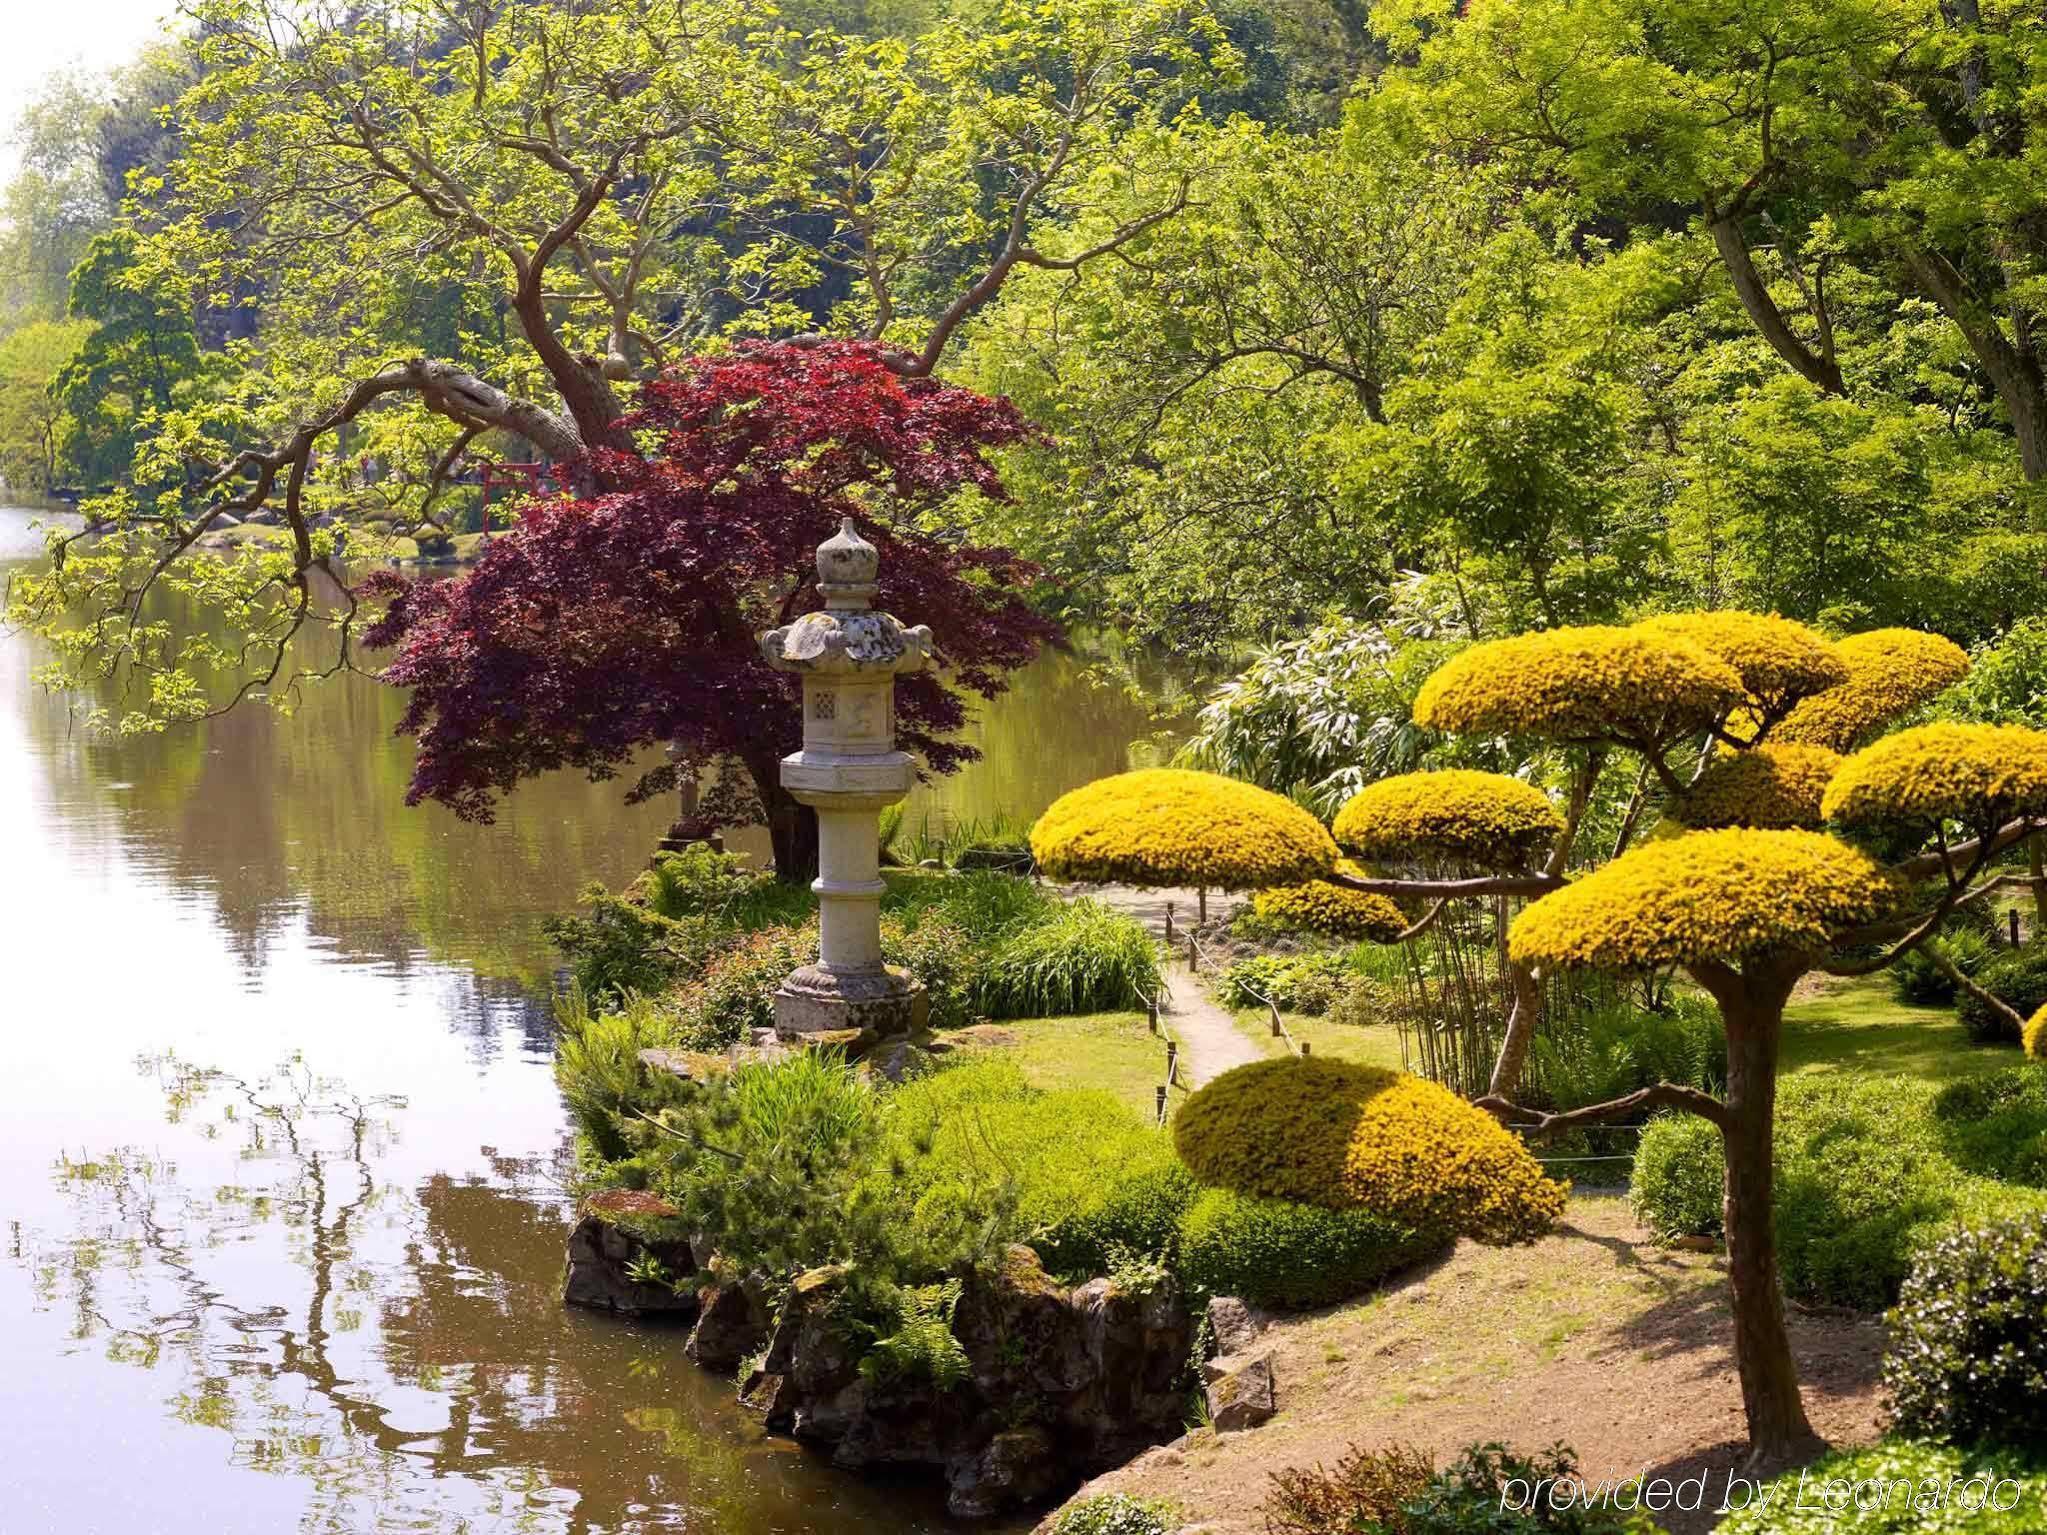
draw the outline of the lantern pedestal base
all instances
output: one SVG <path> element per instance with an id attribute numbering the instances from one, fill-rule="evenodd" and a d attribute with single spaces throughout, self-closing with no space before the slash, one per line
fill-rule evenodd
<path id="1" fill-rule="evenodd" d="M 798 968 L 787 977 L 774 996 L 775 1033 L 784 1043 L 799 1044 L 816 1035 L 855 1032 L 861 1036 L 853 1053 L 881 1039 L 920 1031 L 925 1026 L 929 1003 L 922 985 L 905 971 L 892 967 L 855 971 L 835 971 L 815 963 Z"/>

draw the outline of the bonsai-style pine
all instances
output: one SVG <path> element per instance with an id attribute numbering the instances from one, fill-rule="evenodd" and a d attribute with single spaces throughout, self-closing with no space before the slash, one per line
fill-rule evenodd
<path id="1" fill-rule="evenodd" d="M 1928 726 L 1870 740 L 1964 675 L 1968 658 L 1942 637 L 1891 628 L 1832 643 L 1802 625 L 1766 614 L 1709 612 L 1667 615 L 1629 627 L 1562 628 L 1474 646 L 1443 665 L 1418 694 L 1414 717 L 1421 726 L 1543 745 L 1565 756 L 1569 779 L 1560 807 L 1519 779 L 1478 773 L 1414 773 L 1373 784 L 1343 808 L 1321 854 L 1304 845 L 1291 803 L 1241 785 L 1216 825 L 1202 817 L 1226 798 L 1182 802 L 1170 823 L 1181 839 L 1177 853 L 1156 852 L 1186 882 L 1219 882 L 1202 857 L 1228 835 L 1231 877 L 1241 886 L 1258 861 L 1240 846 L 1259 816 L 1286 817 L 1289 874 L 1320 856 L 1326 884 L 1411 905 L 1469 898 L 1527 900 L 1507 931 L 1512 999 L 1483 1109 L 1534 1136 L 1662 1109 L 1697 1114 L 1718 1128 L 1727 1154 L 1724 1199 L 1736 1348 L 1754 1469 L 1782 1466 L 1821 1448 L 1804 1412 L 1786 1330 L 1773 1233 L 1773 1118 L 1784 1003 L 1806 973 L 1867 974 L 1922 946 L 1963 908 L 2024 877 L 1996 875 L 1993 863 L 2047 828 L 2047 734 L 2008 727 Z M 1542 1009 L 1544 975 L 1571 970 L 1684 972 L 1716 1002 L 1727 1033 L 1729 1066 L 1724 1096 L 1666 1083 L 1565 1112 L 1541 1113 L 1515 1101 Z M 1604 865 L 1577 835 L 1602 774 L 1619 752 L 1636 758 L 1648 796 L 1660 796 L 1673 833 L 1624 849 L 1654 817 L 1631 814 Z M 1051 873 L 1096 830 L 1084 807 L 1111 807 L 1125 820 L 1144 814 L 1143 790 L 1129 774 L 1068 796 L 1058 835 L 1037 850 Z M 1261 1173 L 1296 1197 L 1353 1198 L 1372 1156 L 1352 1136 L 1340 1169 L 1321 1151 L 1289 1172 Z M 1274 1079 L 1265 1107 L 1282 1124 L 1329 1095 L 1305 1076 Z M 1988 1008 L 2011 1012 L 1934 948 L 1931 961 Z M 2022 1025 L 2029 1054 L 2047 1058 L 2047 1008 Z M 1376 871 L 1363 877 L 1335 864 L 1337 842 Z M 1244 1124 L 1239 1144 L 1279 1144 Z"/>

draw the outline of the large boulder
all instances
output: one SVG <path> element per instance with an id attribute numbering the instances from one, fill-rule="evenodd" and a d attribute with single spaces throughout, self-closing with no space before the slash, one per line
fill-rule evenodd
<path id="1" fill-rule="evenodd" d="M 568 1305 L 609 1311 L 626 1316 L 661 1316 L 687 1320 L 698 1311 L 697 1286 L 692 1282 L 698 1267 L 687 1238 L 662 1229 L 678 1215 L 667 1202 L 645 1191 L 613 1190 L 596 1193 L 585 1200 L 569 1239 L 563 1301 Z"/>
<path id="2" fill-rule="evenodd" d="M 1029 1248 L 1011 1247 L 991 1272 L 966 1278 L 951 1327 L 968 1362 L 965 1380 L 946 1390 L 921 1373 L 888 1377 L 864 1370 L 833 1306 L 845 1276 L 839 1269 L 819 1269 L 797 1279 L 779 1316 L 761 1368 L 745 1385 L 745 1397 L 771 1429 L 830 1448 L 834 1464 L 855 1468 L 886 1464 L 928 1466 L 946 1476 L 950 1511 L 961 1517 L 986 1517 L 1023 1507 L 1181 1431 L 1194 1324 L 1171 1285 L 1137 1295 L 1100 1278 L 1070 1291 L 1051 1280 Z"/>
<path id="3" fill-rule="evenodd" d="M 699 1315 L 685 1347 L 686 1356 L 702 1368 L 730 1376 L 746 1358 L 759 1350 L 768 1333 L 759 1305 L 746 1286 L 735 1283 L 705 1285 L 698 1293 Z"/>
<path id="4" fill-rule="evenodd" d="M 1219 1433 L 1253 1428 L 1271 1419 L 1277 1412 L 1276 1387 L 1270 1353 L 1222 1356 L 1203 1365 L 1206 1402 L 1211 1423 Z"/>

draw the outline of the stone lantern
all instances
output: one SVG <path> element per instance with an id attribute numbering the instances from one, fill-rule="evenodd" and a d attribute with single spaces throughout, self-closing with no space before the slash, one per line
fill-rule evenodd
<path id="1" fill-rule="evenodd" d="M 817 811 L 820 874 L 812 887 L 820 897 L 820 959 L 791 972 L 775 995 L 776 1034 L 789 1043 L 830 1035 L 881 1037 L 921 1028 L 927 1007 L 920 982 L 881 960 L 878 812 L 906 796 L 915 776 L 911 757 L 895 749 L 893 683 L 896 676 L 922 670 L 932 655 L 932 632 L 924 626 L 907 627 L 871 606 L 880 556 L 846 517 L 838 533 L 817 549 L 816 569 L 826 608 L 759 636 L 763 653 L 773 667 L 801 675 L 804 745 L 781 762 L 780 781 L 798 801 Z"/>

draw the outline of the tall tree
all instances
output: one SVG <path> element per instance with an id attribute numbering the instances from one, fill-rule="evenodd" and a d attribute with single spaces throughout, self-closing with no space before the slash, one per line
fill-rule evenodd
<path id="1" fill-rule="evenodd" d="M 930 376 L 957 329 L 1020 269 L 1075 271 L 1144 237 L 1181 208 L 1185 179 L 1154 164 L 1194 86 L 1235 68 L 1221 31 L 1201 9 L 1160 0 L 1049 0 L 879 43 L 772 31 L 737 0 L 602 0 L 571 6 L 392 0 L 361 4 L 193 0 L 202 74 L 177 109 L 182 151 L 155 195 L 134 200 L 147 267 L 218 303 L 259 280 L 267 295 L 241 431 L 173 411 L 145 455 L 188 474 L 155 494 L 110 499 L 83 533 L 54 540 L 49 572 L 16 585 L 14 613 L 54 634 L 84 610 L 92 643 L 61 641 L 69 675 L 147 678 L 150 702 L 127 717 L 139 729 L 215 707 L 200 672 L 228 673 L 229 697 L 289 695 L 288 641 L 309 623 L 333 622 L 345 665 L 356 606 L 321 602 L 337 535 L 364 499 L 334 467 L 338 443 L 380 475 L 378 515 L 425 519 L 463 451 L 487 433 L 532 445 L 587 495 L 625 486 L 639 470 L 629 389 L 716 332 L 862 336 L 904 378 Z M 150 587 L 183 580 L 236 631 L 234 645 L 171 652 L 144 613 Z M 194 563 L 194 548 L 223 518 L 274 510 L 290 535 L 277 549 Z M 431 284 L 461 351 L 436 357 L 418 350 L 411 298 Z M 1132 200 L 1140 205 L 1108 230 L 1080 232 L 1093 208 Z"/>

